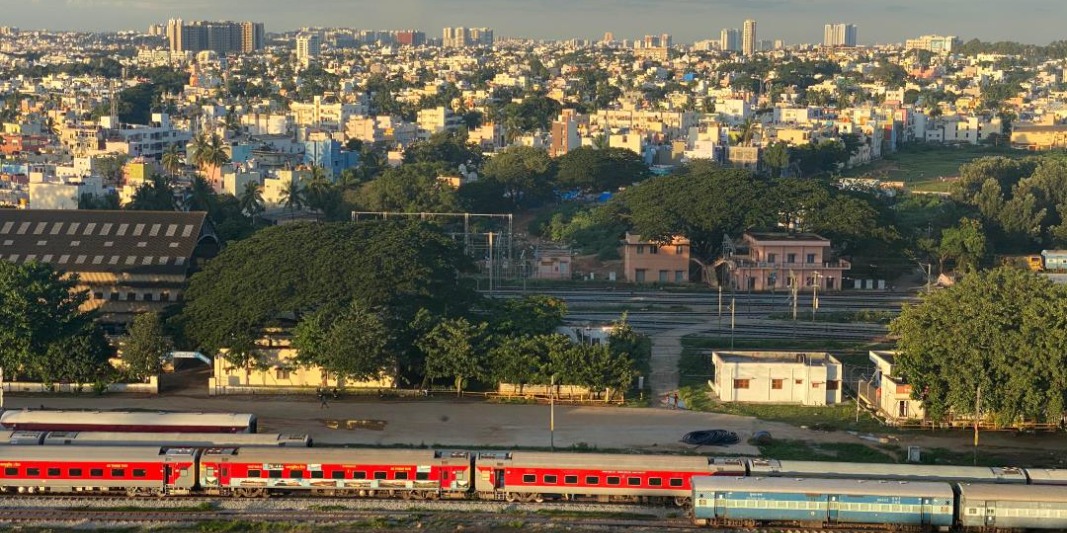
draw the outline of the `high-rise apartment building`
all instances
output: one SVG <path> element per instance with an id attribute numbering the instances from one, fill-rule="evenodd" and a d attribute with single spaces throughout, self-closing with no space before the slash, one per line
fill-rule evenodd
<path id="1" fill-rule="evenodd" d="M 296 39 L 296 52 L 298 61 L 306 64 L 314 58 L 319 56 L 321 49 L 321 37 L 316 33 L 299 34 Z"/>
<path id="2" fill-rule="evenodd" d="M 492 46 L 494 39 L 494 33 L 492 29 L 488 28 L 472 28 L 456 27 L 454 28 L 444 28 L 443 33 L 442 46 L 448 48 L 457 48 L 469 46 Z"/>
<path id="3" fill-rule="evenodd" d="M 721 30 L 720 45 L 721 50 L 726 51 L 741 51 L 741 34 L 739 30 L 735 28 L 725 28 Z"/>
<path id="4" fill-rule="evenodd" d="M 426 36 L 424 32 L 416 30 L 401 30 L 394 32 L 394 40 L 397 45 L 416 46 L 423 46 L 426 42 Z"/>
<path id="5" fill-rule="evenodd" d="M 203 21 L 185 21 L 179 18 L 169 20 L 166 25 L 166 35 L 170 50 L 174 52 L 197 52 L 210 50 L 222 55 L 237 52 L 252 52 L 262 49 L 264 44 L 264 28 L 262 23 L 247 22 L 243 23 Z"/>
<path id="6" fill-rule="evenodd" d="M 742 40 L 742 51 L 744 55 L 749 56 L 753 55 L 755 53 L 757 45 L 756 38 L 756 21 L 752 19 L 748 19 L 744 21 Z"/>
<path id="7" fill-rule="evenodd" d="M 825 24 L 824 31 L 823 45 L 829 47 L 855 47 L 857 44 L 857 26 L 853 24 L 841 23 L 835 24 Z"/>

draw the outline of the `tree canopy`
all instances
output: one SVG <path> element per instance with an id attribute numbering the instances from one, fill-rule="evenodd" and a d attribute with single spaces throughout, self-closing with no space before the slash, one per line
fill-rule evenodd
<path id="1" fill-rule="evenodd" d="M 920 304 L 905 306 L 900 316 L 890 324 L 892 332 L 899 337 L 897 362 L 901 374 L 911 384 L 914 398 L 922 400 L 931 418 L 938 419 L 950 414 L 974 416 L 980 387 L 981 413 L 1007 425 L 1022 418 L 1033 421 L 1060 423 L 1067 403 L 1067 288 L 1027 271 L 1006 267 L 967 275 L 956 285 L 926 295 Z"/>
<path id="2" fill-rule="evenodd" d="M 570 151 L 558 158 L 558 166 L 557 181 L 560 187 L 567 187 L 581 190 L 586 193 L 597 193 L 605 191 L 614 191 L 621 187 L 642 181 L 650 177 L 650 171 L 639 155 L 629 150 L 621 148 L 596 149 L 589 147 L 583 147 Z"/>

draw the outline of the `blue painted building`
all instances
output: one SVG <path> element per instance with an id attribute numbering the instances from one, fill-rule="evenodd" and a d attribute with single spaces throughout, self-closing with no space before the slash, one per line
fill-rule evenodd
<path id="1" fill-rule="evenodd" d="M 304 163 L 309 165 L 320 166 L 324 168 L 329 176 L 335 179 L 340 175 L 343 170 L 356 167 L 360 161 L 358 152 L 343 150 L 340 142 L 330 139 L 314 141 L 305 141 Z"/>

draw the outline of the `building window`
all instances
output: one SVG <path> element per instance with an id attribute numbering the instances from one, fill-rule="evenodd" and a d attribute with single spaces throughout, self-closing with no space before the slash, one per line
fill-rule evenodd
<path id="1" fill-rule="evenodd" d="M 112 301 L 119 301 L 121 295 L 117 292 L 111 292 L 109 295 L 109 299 Z"/>
<path id="2" fill-rule="evenodd" d="M 811 388 L 816 389 L 822 388 L 821 387 L 821 383 L 817 382 L 812 382 L 811 384 Z"/>
<path id="3" fill-rule="evenodd" d="M 645 253 L 645 245 L 637 245 L 636 250 L 637 255 L 641 255 Z"/>
<path id="4" fill-rule="evenodd" d="M 649 245 L 649 253 L 652 254 L 658 254 L 658 246 L 654 245 Z"/>
<path id="5" fill-rule="evenodd" d="M 748 389 L 750 385 L 750 379 L 735 379 L 733 382 L 733 389 Z"/>
<path id="6" fill-rule="evenodd" d="M 160 301 L 162 302 L 166 302 L 170 301 L 170 293 L 167 291 L 163 291 L 160 296 Z"/>
<path id="7" fill-rule="evenodd" d="M 807 255 L 807 263 L 812 264 L 816 262 L 815 256 L 816 258 L 816 254 L 810 253 L 808 254 Z"/>
<path id="8" fill-rule="evenodd" d="M 791 264 L 796 262 L 796 254 L 794 253 L 790 253 L 788 254 L 787 255 L 786 262 Z"/>
<path id="9" fill-rule="evenodd" d="M 829 390 L 838 390 L 839 386 L 839 381 L 833 380 L 832 381 L 828 381 L 826 384 L 826 389 Z"/>
<path id="10" fill-rule="evenodd" d="M 677 246 L 675 247 L 676 255 L 684 255 L 685 251 L 685 246 Z"/>
<path id="11" fill-rule="evenodd" d="M 796 379 L 795 382 L 796 385 L 801 385 L 803 384 L 803 380 L 801 379 Z"/>
<path id="12" fill-rule="evenodd" d="M 128 292 L 126 296 L 126 300 L 129 301 L 136 301 L 136 293 L 132 292 Z"/>
<path id="13" fill-rule="evenodd" d="M 772 253 L 768 253 L 770 254 L 767 254 L 767 262 L 773 265 L 776 261 L 776 254 Z"/>
<path id="14" fill-rule="evenodd" d="M 276 369 L 276 379 L 282 380 L 286 380 L 290 379 L 290 369 L 282 368 Z"/>
<path id="15" fill-rule="evenodd" d="M 664 283 L 668 281 L 668 271 L 666 270 L 659 270 L 658 276 L 659 282 Z"/>
<path id="16" fill-rule="evenodd" d="M 93 298 L 99 300 L 105 299 L 104 298 L 104 293 L 99 291 L 93 293 Z"/>
<path id="17" fill-rule="evenodd" d="M 144 301 L 153 301 L 154 297 L 152 293 L 145 293 L 143 297 Z"/>
<path id="18" fill-rule="evenodd" d="M 685 272 L 681 270 L 677 270 L 679 271 L 675 271 L 675 282 L 684 282 L 685 280 Z"/>
<path id="19" fill-rule="evenodd" d="M 784 381 L 783 379 L 772 379 L 771 382 L 771 388 L 775 390 L 779 390 L 783 389 Z"/>
<path id="20" fill-rule="evenodd" d="M 646 277 L 647 269 L 635 269 L 635 277 L 634 281 L 638 283 L 642 283 L 646 281 Z"/>

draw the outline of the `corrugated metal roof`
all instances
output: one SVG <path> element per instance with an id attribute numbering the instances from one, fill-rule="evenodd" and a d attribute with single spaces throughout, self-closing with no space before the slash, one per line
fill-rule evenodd
<path id="1" fill-rule="evenodd" d="M 750 472 L 754 475 L 789 477 L 798 477 L 813 476 L 821 478 L 875 478 L 901 480 L 938 480 L 942 479 L 957 481 L 998 481 L 1002 483 L 1026 483 L 1026 477 L 1021 469 L 980 467 L 903 464 L 850 463 L 838 462 L 762 460 L 754 459 L 749 462 Z"/>
<path id="2" fill-rule="evenodd" d="M 954 495 L 950 483 L 940 482 L 863 480 L 847 479 L 781 478 L 709 476 L 699 476 L 692 479 L 693 491 L 743 491 L 809 494 L 814 493 L 883 496 L 909 496 L 936 497 L 952 499 Z"/>
<path id="3" fill-rule="evenodd" d="M 62 425 L 74 422 L 85 425 L 113 426 L 118 425 L 158 426 L 162 428 L 168 426 L 199 426 L 242 427 L 249 426 L 254 418 L 251 414 L 217 413 L 137 412 L 88 411 L 36 410 L 5 411 L 0 417 L 0 425 L 7 426 L 13 424 L 53 424 Z"/>
<path id="4" fill-rule="evenodd" d="M 579 454 L 569 453 L 565 454 L 542 452 L 513 452 L 509 466 L 516 467 L 589 468 L 616 470 L 666 470 L 677 471 L 710 472 L 709 458 L 700 456 L 629 455 L 613 454 Z"/>
<path id="5" fill-rule="evenodd" d="M 35 260 L 51 263 L 57 270 L 81 272 L 112 272 L 185 274 L 205 224 L 206 212 L 123 211 L 93 210 L 0 210 L 0 260 L 21 263 Z"/>

